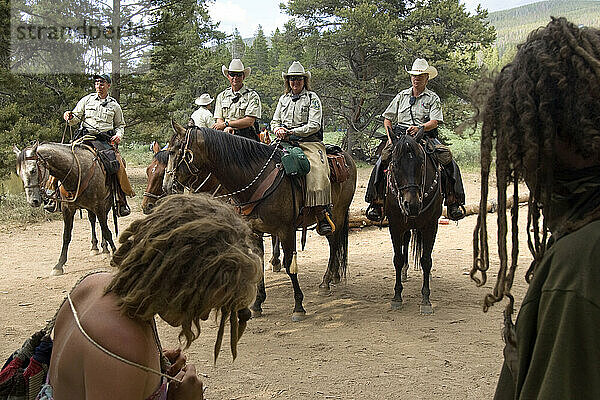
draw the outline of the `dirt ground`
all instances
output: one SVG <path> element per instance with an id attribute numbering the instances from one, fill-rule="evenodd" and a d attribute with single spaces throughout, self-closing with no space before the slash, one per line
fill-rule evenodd
<path id="1" fill-rule="evenodd" d="M 393 295 L 394 275 L 392 247 L 387 229 L 367 228 L 352 231 L 349 240 L 349 261 L 347 282 L 336 286 L 329 297 L 318 296 L 317 288 L 326 267 L 328 254 L 327 241 L 314 233 L 309 233 L 306 250 L 298 253 L 299 278 L 305 297 L 306 319 L 301 322 L 291 322 L 293 304 L 292 289 L 286 274 L 266 271 L 267 298 L 263 317 L 251 320 L 238 348 L 238 359 L 233 362 L 224 338 L 224 348 L 216 365 L 212 361 L 212 352 L 217 328 L 212 318 L 204 324 L 201 336 L 187 352 L 189 362 L 195 363 L 207 387 L 206 398 L 211 399 L 483 399 L 492 398 L 502 359 L 502 306 L 496 306 L 484 315 L 481 305 L 484 295 L 490 291 L 496 275 L 491 272 L 486 287 L 477 288 L 468 275 L 472 261 L 472 235 L 477 216 L 469 216 L 457 224 L 440 225 L 433 255 L 434 265 L 431 286 L 434 315 L 419 315 L 421 272 L 409 269 L 409 280 L 405 285 L 403 310 L 391 311 L 390 302 Z M 94 269 L 110 267 L 107 257 L 89 255 L 90 237 L 86 215 L 81 221 L 77 217 L 64 276 L 50 278 L 49 273 L 59 256 L 62 233 L 62 221 L 52 221 L 34 225 L 0 227 L 0 305 L 0 361 L 4 361 L 31 333 L 40 328 L 51 318 L 68 290 L 81 276 Z M 140 195 L 132 201 L 133 214 L 120 220 L 121 230 L 141 215 L 140 203 L 145 177 L 143 168 L 132 168 L 130 174 Z M 513 290 L 518 300 L 522 299 L 525 287 L 523 272 L 530 261 L 525 239 L 525 226 L 522 220 L 520 271 Z M 364 195 L 369 169 L 360 169 L 353 209 L 365 208 Z M 477 174 L 464 174 L 468 203 L 478 202 L 479 179 Z M 177 330 L 158 320 L 163 347 L 177 347 Z M 497 271 L 496 240 L 490 237 L 491 271 Z M 494 236 L 496 231 L 495 214 L 489 218 L 489 232 Z"/>

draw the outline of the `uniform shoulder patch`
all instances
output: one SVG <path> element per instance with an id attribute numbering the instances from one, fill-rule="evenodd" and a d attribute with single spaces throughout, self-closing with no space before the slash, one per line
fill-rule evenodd
<path id="1" fill-rule="evenodd" d="M 318 100 L 316 99 L 312 99 L 311 102 L 311 107 L 318 110 L 320 109 L 320 104 Z"/>

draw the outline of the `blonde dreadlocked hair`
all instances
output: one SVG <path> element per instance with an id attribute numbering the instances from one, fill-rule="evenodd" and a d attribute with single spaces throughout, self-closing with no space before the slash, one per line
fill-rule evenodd
<path id="1" fill-rule="evenodd" d="M 524 177 L 530 189 L 527 224 L 528 246 L 534 258 L 525 276 L 529 282 L 547 247 L 547 224 L 541 213 L 542 205 L 545 213 L 550 212 L 550 201 L 555 175 L 557 140 L 566 145 L 585 159 L 600 160 L 600 31 L 592 28 L 579 28 L 563 18 L 553 18 L 547 26 L 532 32 L 524 43 L 519 46 L 514 61 L 503 68 L 496 78 L 482 113 L 483 119 L 481 142 L 481 193 L 479 213 L 473 237 L 474 261 L 470 276 L 480 286 L 486 283 L 489 264 L 486 218 L 489 176 L 494 141 L 496 146 L 496 172 L 498 195 L 498 242 L 500 265 L 497 281 L 492 293 L 487 295 L 484 301 L 484 311 L 505 296 L 510 299 L 504 316 L 512 314 L 514 301 L 511 291 L 517 264 L 518 250 L 518 181 Z M 513 183 L 513 204 L 511 208 L 511 232 L 512 246 L 510 266 L 508 268 L 506 203 L 507 187 Z M 485 91 L 482 84 L 477 90 Z"/>
<path id="2" fill-rule="evenodd" d="M 200 335 L 200 318 L 215 309 L 221 317 L 220 326 L 214 351 L 215 362 L 220 350 L 226 319 L 229 318 L 231 326 L 231 348 L 234 360 L 237 354 L 237 342 L 243 332 L 247 318 L 238 325 L 237 312 L 245 309 L 255 297 L 260 271 L 260 259 L 254 252 L 250 237 L 252 233 L 247 223 L 228 205 L 207 195 L 171 195 L 160 201 L 149 216 L 133 222 L 120 237 L 121 245 L 114 255 L 111 264 L 119 269 L 105 291 L 119 297 L 119 306 L 124 315 L 145 320 L 152 319 L 156 314 L 173 312 L 182 317 L 179 339 L 184 340 L 186 349 Z"/>

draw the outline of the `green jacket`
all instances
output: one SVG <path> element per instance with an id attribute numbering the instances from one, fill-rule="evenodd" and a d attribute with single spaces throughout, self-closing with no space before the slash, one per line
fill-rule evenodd
<path id="1" fill-rule="evenodd" d="M 515 380 L 504 363 L 494 399 L 600 399 L 600 221 L 594 221 L 558 240 L 547 250 L 536 271 L 519 312 L 516 325 L 518 360 L 518 369 Z"/>

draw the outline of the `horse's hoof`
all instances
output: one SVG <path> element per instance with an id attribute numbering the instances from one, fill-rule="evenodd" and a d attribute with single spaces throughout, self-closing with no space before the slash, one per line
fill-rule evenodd
<path id="1" fill-rule="evenodd" d="M 392 302 L 391 300 L 391 309 L 394 310 L 401 310 L 403 307 L 403 302 L 401 301 L 397 301 L 393 300 Z"/>
<path id="2" fill-rule="evenodd" d="M 321 286 L 321 284 L 318 288 L 318 295 L 323 296 L 327 296 L 331 295 L 331 291 L 330 287 L 326 286 Z"/>
<path id="3" fill-rule="evenodd" d="M 282 267 L 281 261 L 276 263 L 271 263 L 272 267 L 272 272 L 280 272 Z"/>
<path id="4" fill-rule="evenodd" d="M 292 317 L 292 321 L 294 322 L 298 322 L 304 320 L 306 317 L 306 312 L 302 311 L 304 312 L 293 312 Z"/>
<path id="5" fill-rule="evenodd" d="M 51 270 L 50 276 L 59 276 L 64 274 L 63 268 L 55 268 Z"/>
<path id="6" fill-rule="evenodd" d="M 425 315 L 432 315 L 434 312 L 432 305 L 428 304 L 430 305 L 420 305 L 420 314 Z"/>
<path id="7" fill-rule="evenodd" d="M 262 310 L 255 310 L 251 309 L 251 314 L 253 319 L 256 318 L 260 318 L 263 314 Z"/>
<path id="8" fill-rule="evenodd" d="M 99 250 L 97 249 L 92 249 L 90 250 L 90 254 L 91 256 L 95 256 L 99 254 L 100 254 Z"/>

